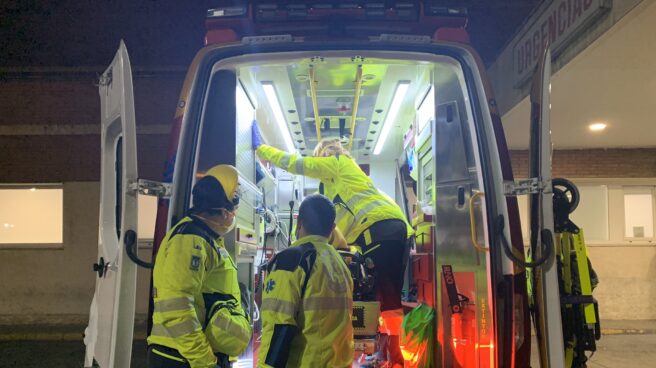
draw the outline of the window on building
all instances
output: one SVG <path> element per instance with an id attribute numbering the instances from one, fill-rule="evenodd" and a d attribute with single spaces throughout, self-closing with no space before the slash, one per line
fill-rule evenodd
<path id="1" fill-rule="evenodd" d="M 581 199 L 577 208 L 569 217 L 578 226 L 584 230 L 585 239 L 589 241 L 607 241 L 609 238 L 609 229 L 608 188 L 604 185 L 590 185 L 582 186 L 576 186 L 579 190 Z M 522 233 L 524 242 L 528 243 L 530 239 L 529 232 L 529 208 L 528 204 L 529 196 L 517 196 L 519 209 Z"/>
<path id="2" fill-rule="evenodd" d="M 20 245 L 63 244 L 63 188 L 59 186 L 1 186 L 0 191 L 0 239 L 0 244 Z"/>
<path id="3" fill-rule="evenodd" d="M 583 230 L 586 241 L 607 241 L 609 238 L 609 228 L 608 189 L 606 185 L 595 185 L 587 186 L 579 185 L 578 188 L 580 195 L 580 199 L 579 204 L 575 211 L 570 215 L 570 219 Z"/>
<path id="4" fill-rule="evenodd" d="M 155 228 L 158 198 L 154 196 L 142 195 L 138 195 L 138 233 L 139 243 L 143 245 L 152 245 Z"/>
<path id="5" fill-rule="evenodd" d="M 587 244 L 624 245 L 634 241 L 641 241 L 656 242 L 656 186 L 642 184 L 646 181 L 626 179 L 608 179 L 607 181 L 595 180 L 582 180 L 582 184 L 576 184 L 580 194 L 580 201 L 576 210 L 570 215 L 570 219 L 578 226 L 583 229 Z M 524 244 L 528 244 L 530 237 L 529 208 L 528 204 L 529 196 L 517 196 Z"/>
<path id="6" fill-rule="evenodd" d="M 654 208 L 653 204 L 654 198 L 654 187 L 636 187 L 626 186 L 623 188 L 624 196 L 624 237 L 630 239 L 645 239 L 654 237 Z"/>

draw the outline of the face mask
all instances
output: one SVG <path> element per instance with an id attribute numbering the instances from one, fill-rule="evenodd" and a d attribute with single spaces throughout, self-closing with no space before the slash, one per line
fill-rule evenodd
<path id="1" fill-rule="evenodd" d="M 230 224 L 226 226 L 225 223 L 216 221 L 215 220 L 211 220 L 205 217 L 197 216 L 200 218 L 214 231 L 218 233 L 218 234 L 222 236 L 228 233 L 234 229 L 236 225 L 236 213 L 227 212 L 232 214 L 232 219 Z"/>
<path id="2" fill-rule="evenodd" d="M 232 219 L 231 224 L 230 224 L 225 232 L 225 233 L 224 233 L 220 235 L 225 235 L 226 232 L 227 233 L 231 231 L 235 228 L 236 224 L 236 216 L 234 213 Z"/>

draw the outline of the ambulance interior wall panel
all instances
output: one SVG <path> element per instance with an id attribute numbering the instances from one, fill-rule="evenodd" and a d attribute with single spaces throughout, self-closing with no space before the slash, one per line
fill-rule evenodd
<path id="1" fill-rule="evenodd" d="M 382 161 L 372 160 L 370 164 L 370 177 L 377 188 L 385 193 L 391 198 L 396 198 L 396 180 L 397 166 L 395 161 L 391 160 L 380 160 Z"/>
<path id="2" fill-rule="evenodd" d="M 236 166 L 242 176 L 252 183 L 255 183 L 255 171 L 251 139 L 251 130 L 252 124 L 255 118 L 255 107 L 240 84 L 238 83 L 235 97 L 236 103 Z"/>
<path id="3" fill-rule="evenodd" d="M 252 124 L 255 118 L 255 107 L 242 87 L 238 82 L 235 96 L 236 106 L 236 110 L 235 165 L 242 177 L 255 185 L 255 164 L 251 141 Z M 241 198 L 238 215 L 242 225 L 255 229 L 257 221 L 254 210 L 260 203 L 261 200 L 252 192 L 242 185 L 241 190 Z"/>
<path id="4" fill-rule="evenodd" d="M 236 166 L 243 178 L 254 184 L 255 178 L 255 169 L 251 147 L 251 125 L 255 115 L 254 107 L 237 80 L 234 72 L 227 70 L 220 70 L 214 74 L 208 93 L 201 128 L 201 136 L 197 156 L 197 173 L 201 173 L 218 164 L 231 164 Z M 256 204 L 255 196 L 244 186 L 242 190 L 242 199 L 238 211 L 238 220 L 241 225 L 251 229 L 255 229 L 255 221 L 253 209 Z"/>
<path id="5" fill-rule="evenodd" d="M 433 135 L 434 159 L 432 163 L 434 172 L 432 183 L 435 187 L 436 204 L 435 209 L 436 220 L 438 224 L 436 253 L 447 263 L 467 264 L 475 267 L 482 261 L 471 243 L 470 231 L 469 202 L 474 190 L 483 190 L 480 186 L 468 122 L 464 98 L 465 91 L 461 85 L 456 72 L 439 75 L 440 81 L 436 88 L 436 100 L 437 112 Z M 431 188 L 423 188 L 425 202 L 427 191 Z M 457 260 L 449 261 L 450 257 L 457 257 Z M 483 222 L 479 219 L 478 226 Z M 448 238 L 443 234 L 449 234 Z"/>
<path id="6" fill-rule="evenodd" d="M 298 210 L 298 204 L 296 198 L 294 194 L 297 189 L 294 180 L 278 180 L 278 213 L 282 213 L 289 214 L 290 210 L 289 202 L 293 200 L 294 204 L 293 210 Z"/>
<path id="7" fill-rule="evenodd" d="M 218 164 L 236 164 L 236 136 L 237 124 L 235 124 L 237 114 L 236 103 L 236 78 L 233 72 L 222 70 L 214 74 L 211 81 L 202 118 L 201 131 L 197 151 L 196 173 L 201 174 Z"/>

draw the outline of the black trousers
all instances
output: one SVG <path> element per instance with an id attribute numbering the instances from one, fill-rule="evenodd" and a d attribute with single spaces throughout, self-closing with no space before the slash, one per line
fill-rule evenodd
<path id="1" fill-rule="evenodd" d="M 189 364 L 176 349 L 171 348 L 159 345 L 148 345 L 147 366 L 149 368 L 190 368 Z M 217 368 L 230 368 L 230 362 L 226 354 L 217 353 L 216 355 L 218 360 Z"/>
<path id="2" fill-rule="evenodd" d="M 189 363 L 179 354 L 177 350 L 159 345 L 148 345 L 147 366 L 149 368 L 190 368 Z"/>
<path id="3" fill-rule="evenodd" d="M 380 221 L 375 223 L 356 239 L 356 243 L 362 250 L 364 256 L 371 259 L 374 264 L 374 287 L 376 298 L 381 304 L 381 311 L 393 310 L 402 308 L 401 302 L 405 268 L 407 263 L 409 252 L 406 223 L 401 220 L 392 219 Z M 364 235 L 369 231 L 369 236 Z"/>

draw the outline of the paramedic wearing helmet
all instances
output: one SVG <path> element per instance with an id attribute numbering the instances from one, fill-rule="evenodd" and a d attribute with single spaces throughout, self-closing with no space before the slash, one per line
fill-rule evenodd
<path id="1" fill-rule="evenodd" d="M 389 359 L 402 367 L 403 359 L 399 346 L 399 335 L 403 318 L 401 298 L 408 240 L 413 232 L 399 206 L 390 198 L 375 188 L 370 178 L 365 174 L 342 146 L 338 138 L 330 138 L 320 141 L 314 151 L 314 157 L 303 157 L 297 154 L 290 154 L 261 143 L 261 138 L 256 123 L 253 123 L 253 147 L 259 157 L 292 173 L 320 179 L 320 192 L 332 200 L 335 205 L 337 214 L 335 222 L 348 244 L 358 247 L 364 256 L 374 261 L 376 299 L 380 302 L 383 322 L 381 332 L 390 335 L 388 347 Z"/>
<path id="2" fill-rule="evenodd" d="M 193 187 L 193 206 L 185 217 L 168 232 L 162 242 L 155 261 L 153 273 L 153 297 L 154 301 L 153 326 L 148 341 L 148 368 L 186 367 L 191 368 L 230 367 L 230 357 L 236 357 L 245 350 L 251 338 L 252 330 L 242 302 L 235 264 L 224 247 L 223 236 L 234 228 L 238 200 L 238 171 L 231 165 L 219 165 L 210 169 Z"/>
<path id="3" fill-rule="evenodd" d="M 335 226 L 335 206 L 326 196 L 316 194 L 305 197 L 299 208 L 296 240 L 291 247 L 279 252 L 269 263 L 262 296 L 261 314 L 263 326 L 257 368 L 350 368 L 354 357 L 353 327 L 351 318 L 353 285 L 350 273 L 342 258 L 328 241 L 328 237 Z"/>

